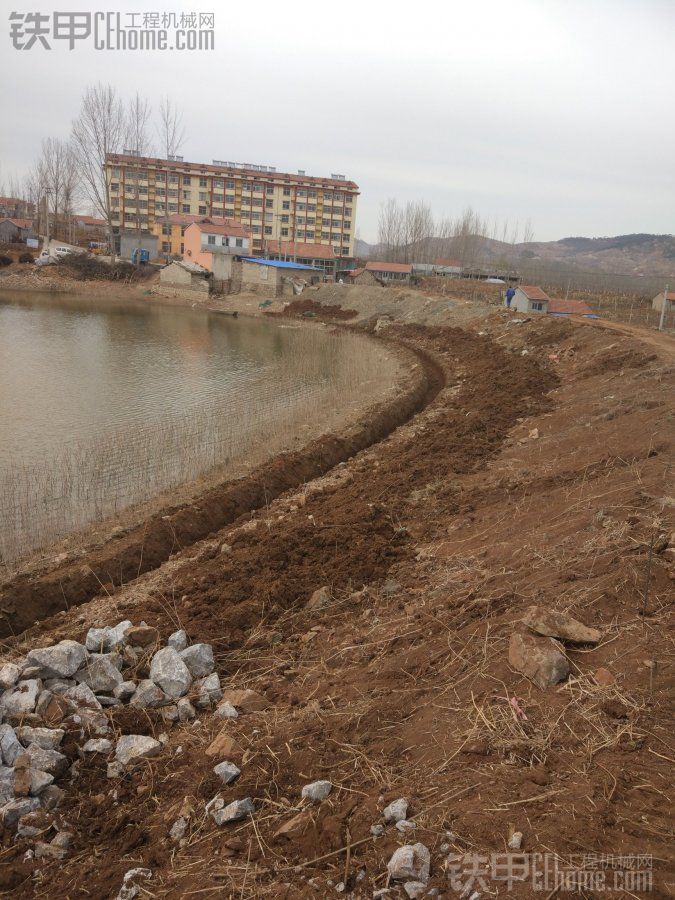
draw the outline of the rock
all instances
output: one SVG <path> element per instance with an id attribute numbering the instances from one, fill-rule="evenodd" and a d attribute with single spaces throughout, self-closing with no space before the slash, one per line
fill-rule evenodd
<path id="1" fill-rule="evenodd" d="M 69 701 L 65 696 L 54 695 L 51 691 L 43 690 L 40 695 L 36 707 L 36 712 L 44 722 L 50 725 L 59 725 L 73 710 L 77 708 L 74 702 Z"/>
<path id="2" fill-rule="evenodd" d="M 126 766 L 130 763 L 156 756 L 161 752 L 162 746 L 159 742 L 148 736 L 136 735 L 124 735 L 118 739 L 116 747 L 115 754 L 117 761 Z"/>
<path id="3" fill-rule="evenodd" d="M 63 754 L 55 750 L 43 748 L 36 744 L 30 744 L 25 752 L 30 758 L 30 763 L 31 767 L 47 773 L 57 778 L 65 773 L 69 766 L 68 758 Z"/>
<path id="4" fill-rule="evenodd" d="M 233 551 L 231 545 L 227 543 L 223 543 L 220 548 L 221 555 L 222 554 L 229 554 Z"/>
<path id="5" fill-rule="evenodd" d="M 408 808 L 408 801 L 404 798 L 399 798 L 388 805 L 383 811 L 383 817 L 386 823 L 394 823 L 406 819 Z"/>
<path id="6" fill-rule="evenodd" d="M 109 721 L 105 713 L 101 710 L 93 709 L 82 707 L 74 714 L 63 722 L 65 726 L 71 724 L 79 727 L 83 735 L 85 734 L 97 736 L 104 736 L 110 732 L 110 728 Z"/>
<path id="7" fill-rule="evenodd" d="M 152 870 L 145 868 L 135 868 L 126 872 L 123 878 L 123 883 L 117 895 L 116 900 L 133 900 L 141 893 L 141 889 L 136 882 L 146 880 L 152 877 Z"/>
<path id="8" fill-rule="evenodd" d="M 113 650 L 124 643 L 124 635 L 127 629 L 133 626 L 129 620 L 125 620 L 114 627 L 108 626 L 101 628 L 90 628 L 87 634 L 85 642 L 86 649 L 91 652 L 103 653 Z"/>
<path id="9" fill-rule="evenodd" d="M 73 833 L 66 831 L 59 831 L 53 839 L 52 838 L 51 844 L 65 849 L 70 849 L 73 841 Z"/>
<path id="10" fill-rule="evenodd" d="M 534 682 L 541 689 L 545 689 L 562 681 L 569 675 L 570 667 L 567 659 L 550 638 L 539 637 L 528 633 L 514 632 L 510 639 L 508 659 L 511 666 Z"/>
<path id="11" fill-rule="evenodd" d="M 113 760 L 107 764 L 106 775 L 107 779 L 116 779 L 124 777 L 125 771 L 124 767 L 118 760 Z"/>
<path id="12" fill-rule="evenodd" d="M 264 710 L 268 708 L 270 704 L 264 696 L 253 690 L 247 689 L 233 689 L 224 691 L 222 695 L 223 702 L 228 702 L 234 707 L 245 713 L 249 713 Z"/>
<path id="13" fill-rule="evenodd" d="M 430 854 L 426 846 L 420 843 L 400 847 L 395 851 L 387 865 L 390 876 L 393 880 L 405 881 L 410 880 L 426 883 L 429 879 L 430 869 Z"/>
<path id="14" fill-rule="evenodd" d="M 13 799 L 15 794 L 15 771 L 14 767 L 5 767 L 3 765 L 0 769 L 0 804 L 6 803 Z"/>
<path id="15" fill-rule="evenodd" d="M 112 752 L 113 744 L 111 740 L 103 738 L 91 738 L 83 745 L 82 750 L 85 753 L 99 753 L 106 754 Z"/>
<path id="16" fill-rule="evenodd" d="M 238 718 L 238 713 L 234 706 L 228 701 L 223 701 L 217 708 L 214 713 L 219 718 L 227 718 L 234 719 Z"/>
<path id="17" fill-rule="evenodd" d="M 278 828 L 274 834 L 275 840 L 282 837 L 290 839 L 301 837 L 312 824 L 312 818 L 308 811 L 302 811 L 285 822 Z"/>
<path id="18" fill-rule="evenodd" d="M 224 731 L 216 736 L 205 752 L 207 756 L 211 757 L 218 756 L 223 757 L 240 756 L 242 752 L 241 749 L 230 735 Z"/>
<path id="19" fill-rule="evenodd" d="M 123 676 L 107 654 L 92 654 L 86 664 L 75 675 L 76 680 L 89 686 L 94 693 L 111 693 L 123 680 Z"/>
<path id="20" fill-rule="evenodd" d="M 20 718 L 26 714 L 34 712 L 42 686 L 41 681 L 37 679 L 20 680 L 13 689 L 4 693 L 0 699 L 0 716 L 7 718 Z"/>
<path id="21" fill-rule="evenodd" d="M 11 725 L 5 723 L 0 726 L 0 760 L 7 766 L 14 766 L 16 760 L 25 750 L 19 741 L 17 735 Z"/>
<path id="22" fill-rule="evenodd" d="M 181 816 L 174 823 L 169 833 L 171 839 L 177 842 L 183 839 L 188 830 L 188 822 L 185 818 Z"/>
<path id="23" fill-rule="evenodd" d="M 44 688 L 54 694 L 64 694 L 69 689 L 76 686 L 77 682 L 73 679 L 67 679 L 56 678 L 44 680 Z"/>
<path id="24" fill-rule="evenodd" d="M 80 668 L 87 658 L 87 651 L 83 645 L 73 640 L 63 640 L 51 647 L 34 649 L 28 652 L 26 659 L 27 666 L 34 666 L 39 669 L 41 678 L 69 678 Z"/>
<path id="25" fill-rule="evenodd" d="M 403 833 L 414 830 L 416 828 L 416 824 L 413 820 L 403 819 L 396 822 L 396 827 L 399 832 Z"/>
<path id="26" fill-rule="evenodd" d="M 150 669 L 150 679 L 161 688 L 168 697 L 176 699 L 185 695 L 188 691 L 192 683 L 191 671 L 180 653 L 171 647 L 166 647 L 158 651 L 152 658 Z M 182 653 L 189 653 L 188 649 Z M 194 645 L 198 646 L 208 646 L 206 645 Z"/>
<path id="27" fill-rule="evenodd" d="M 216 824 L 220 826 L 227 823 L 239 821 L 254 813 L 255 809 L 253 802 L 250 798 L 244 798 L 246 799 L 234 801 L 223 808 L 214 810 L 211 815 Z"/>
<path id="28" fill-rule="evenodd" d="M 181 629 L 171 634 L 167 640 L 167 646 L 171 647 L 179 652 L 183 651 L 188 646 L 188 640 L 186 632 Z"/>
<path id="29" fill-rule="evenodd" d="M 28 793 L 32 796 L 36 797 L 41 795 L 45 789 L 53 783 L 54 779 L 53 775 L 46 772 L 31 768 L 27 770 L 30 776 L 29 787 Z"/>
<path id="30" fill-rule="evenodd" d="M 426 883 L 419 881 L 408 881 L 403 884 L 403 889 L 407 896 L 413 900 L 423 897 L 426 891 Z"/>
<path id="31" fill-rule="evenodd" d="M 179 712 L 177 704 L 170 704 L 161 708 L 160 713 L 164 722 L 171 723 L 176 723 L 179 719 Z"/>
<path id="32" fill-rule="evenodd" d="M 16 728 L 16 734 L 23 746 L 27 746 L 32 743 L 44 749 L 55 750 L 61 743 L 65 733 L 63 729 L 53 729 L 41 727 L 21 726 Z"/>
<path id="33" fill-rule="evenodd" d="M 11 828 L 15 826 L 22 817 L 40 808 L 40 800 L 35 797 L 28 797 L 15 800 L 9 802 L 0 807 L 0 823 L 7 828 Z"/>
<path id="34" fill-rule="evenodd" d="M 573 618 L 569 614 L 540 606 L 532 606 L 526 611 L 523 621 L 531 630 L 540 635 L 547 637 L 552 637 L 571 642 L 597 644 L 602 638 L 601 632 L 596 629 L 587 627 Z"/>
<path id="35" fill-rule="evenodd" d="M 517 851 L 521 849 L 523 838 L 522 832 L 516 831 L 511 835 L 508 841 L 508 849 L 513 851 Z"/>
<path id="36" fill-rule="evenodd" d="M 331 595 L 328 586 L 324 586 L 313 592 L 306 605 L 306 609 L 317 611 L 325 608 L 331 603 Z"/>
<path id="37" fill-rule="evenodd" d="M 604 687 L 607 687 L 615 684 L 616 680 L 615 676 L 607 669 L 600 667 L 594 674 L 594 679 L 597 685 Z"/>
<path id="38" fill-rule="evenodd" d="M 113 690 L 113 696 L 123 702 L 129 700 L 134 694 L 136 690 L 136 686 L 135 682 L 131 680 L 123 681 L 117 684 Z"/>
<path id="39" fill-rule="evenodd" d="M 46 843 L 38 840 L 35 845 L 35 858 L 38 859 L 42 858 L 59 859 L 64 859 L 67 854 L 67 850 L 51 843 Z"/>
<path id="40" fill-rule="evenodd" d="M 178 701 L 177 706 L 178 720 L 181 722 L 185 722 L 192 721 L 196 716 L 196 710 L 190 701 L 187 697 L 183 697 Z"/>
<path id="41" fill-rule="evenodd" d="M 370 833 L 376 837 L 382 836 L 385 832 L 384 826 L 380 824 L 376 824 L 370 827 Z"/>
<path id="42" fill-rule="evenodd" d="M 214 671 L 215 665 L 213 651 L 210 645 L 202 643 L 198 643 L 190 646 L 180 652 L 180 656 L 193 678 L 201 678 L 209 675 Z"/>
<path id="43" fill-rule="evenodd" d="M 6 663 L 0 667 L 0 689 L 5 690 L 13 688 L 20 678 L 21 672 L 20 668 L 13 663 Z"/>
<path id="44" fill-rule="evenodd" d="M 137 687 L 130 701 L 130 705 L 146 708 L 153 708 L 168 703 L 168 699 L 160 687 L 155 684 L 154 681 L 148 679 L 140 682 Z"/>
<path id="45" fill-rule="evenodd" d="M 71 688 L 64 693 L 63 697 L 67 700 L 71 701 L 77 708 L 101 709 L 101 705 L 90 687 L 84 683 L 80 683 L 77 687 Z"/>
<path id="46" fill-rule="evenodd" d="M 236 780 L 242 772 L 237 766 L 230 762 L 224 761 L 214 767 L 213 771 L 225 785 L 229 784 Z"/>
<path id="47" fill-rule="evenodd" d="M 310 800 L 312 802 L 320 802 L 327 798 L 331 792 L 333 786 L 331 782 L 327 780 L 320 780 L 303 786 L 301 794 L 302 798 Z"/>
<path id="48" fill-rule="evenodd" d="M 49 811 L 57 809 L 62 803 L 65 798 L 65 791 L 52 783 L 43 791 L 40 797 L 41 804 L 45 810 Z"/>
<path id="49" fill-rule="evenodd" d="M 193 703 L 199 708 L 207 708 L 212 704 L 217 703 L 222 697 L 222 691 L 218 674 L 214 672 L 206 677 L 197 681 L 193 685 L 193 691 L 197 691 L 197 696 Z"/>
<path id="50" fill-rule="evenodd" d="M 131 645 L 145 648 L 159 642 L 159 633 L 157 629 L 151 626 L 146 625 L 130 626 L 125 632 L 124 637 L 126 642 Z"/>
<path id="51" fill-rule="evenodd" d="M 110 708 L 120 706 L 122 705 L 122 701 L 114 697 L 109 696 L 101 694 L 99 694 L 98 699 L 100 703 L 103 708 Z"/>

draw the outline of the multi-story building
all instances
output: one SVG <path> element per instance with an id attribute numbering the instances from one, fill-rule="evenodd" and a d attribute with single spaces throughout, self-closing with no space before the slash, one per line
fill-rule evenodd
<path id="1" fill-rule="evenodd" d="M 106 172 L 113 214 L 113 227 L 118 230 L 133 229 L 152 230 L 157 219 L 173 216 L 224 217 L 240 222 L 251 231 L 254 254 L 265 255 L 270 241 L 315 243 L 331 247 L 337 258 L 348 258 L 354 256 L 355 224 L 358 186 L 341 175 L 322 177 L 307 176 L 302 170 L 296 174 L 277 172 L 274 168 L 214 160 L 212 165 L 185 162 L 180 156 L 166 160 L 126 154 L 110 154 L 107 159 Z M 173 244 L 172 235 L 165 235 L 165 243 Z"/>

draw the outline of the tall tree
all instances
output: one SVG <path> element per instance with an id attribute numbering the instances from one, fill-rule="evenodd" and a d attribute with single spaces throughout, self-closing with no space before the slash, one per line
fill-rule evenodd
<path id="1" fill-rule="evenodd" d="M 149 101 L 136 93 L 134 97 L 128 104 L 126 114 L 126 125 L 125 146 L 134 156 L 143 157 L 150 156 L 153 152 L 150 126 L 151 114 L 151 107 Z M 142 230 L 142 204 L 145 203 L 146 217 L 147 221 L 147 191 L 140 187 L 140 171 L 127 171 L 127 178 L 131 180 L 131 184 L 124 186 L 128 196 L 133 197 L 135 209 L 135 228 L 138 233 Z"/>
<path id="2" fill-rule="evenodd" d="M 163 153 L 165 159 L 179 154 L 185 139 L 185 133 L 182 114 L 167 95 L 161 101 L 159 107 L 159 120 L 157 126 L 157 132 L 160 145 L 160 152 Z"/>

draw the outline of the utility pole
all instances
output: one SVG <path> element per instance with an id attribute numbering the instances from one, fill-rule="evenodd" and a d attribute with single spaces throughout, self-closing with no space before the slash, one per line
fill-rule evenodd
<path id="1" fill-rule="evenodd" d="M 668 298 L 669 286 L 670 285 L 666 284 L 664 292 L 664 297 L 662 306 L 660 319 L 659 326 L 659 330 L 662 331 L 663 329 L 665 317 L 666 307 L 669 302 Z"/>

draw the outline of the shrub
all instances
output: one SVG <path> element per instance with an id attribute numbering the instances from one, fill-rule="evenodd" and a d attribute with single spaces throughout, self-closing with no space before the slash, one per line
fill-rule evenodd
<path id="1" fill-rule="evenodd" d="M 58 264 L 69 270 L 72 276 L 81 280 L 109 280 L 136 281 L 145 279 L 152 275 L 155 270 L 151 266 L 137 267 L 126 261 L 120 261 L 113 263 L 107 263 L 95 257 L 84 254 L 73 254 L 60 259 Z"/>
<path id="2" fill-rule="evenodd" d="M 19 260 L 20 263 L 33 263 L 34 259 L 33 255 L 29 252 L 20 253 Z"/>
<path id="3" fill-rule="evenodd" d="M 0 255 L 0 267 L 3 267 L 11 265 L 13 261 L 11 257 L 6 255 Z"/>

